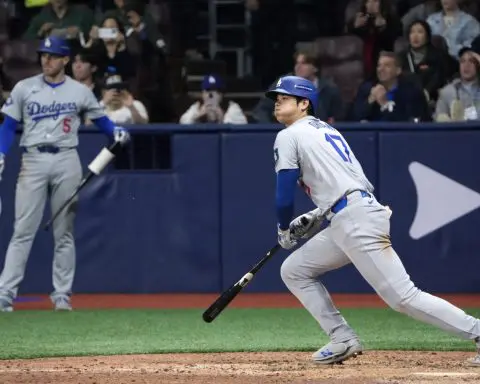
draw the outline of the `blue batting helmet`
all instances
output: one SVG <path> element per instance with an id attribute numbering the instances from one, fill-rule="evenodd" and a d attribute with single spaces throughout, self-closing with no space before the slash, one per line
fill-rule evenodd
<path id="1" fill-rule="evenodd" d="M 60 37 L 55 36 L 51 36 L 46 38 L 41 42 L 40 46 L 36 52 L 43 53 L 49 53 L 53 55 L 64 56 L 70 56 L 70 48 L 66 40 Z"/>
<path id="2" fill-rule="evenodd" d="M 316 86 L 310 81 L 301 77 L 295 76 L 284 76 L 279 79 L 275 87 L 265 93 L 266 97 L 267 97 L 275 101 L 277 94 L 282 94 L 294 96 L 308 99 L 310 101 L 315 113 L 318 105 L 318 92 Z"/>

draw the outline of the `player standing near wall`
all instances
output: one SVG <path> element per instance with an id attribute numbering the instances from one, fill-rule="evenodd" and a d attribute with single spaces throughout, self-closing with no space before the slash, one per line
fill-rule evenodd
<path id="1" fill-rule="evenodd" d="M 13 301 L 17 295 L 19 285 L 23 279 L 27 262 L 35 235 L 38 230 L 42 218 L 47 196 L 50 196 L 51 208 L 53 213 L 66 201 L 81 181 L 82 169 L 77 150 L 79 129 L 82 115 L 93 122 L 110 137 L 123 145 L 131 139 L 127 130 L 116 126 L 107 118 L 92 91 L 84 85 L 65 75 L 65 66 L 69 63 L 70 50 L 65 39 L 51 36 L 42 41 L 38 50 L 41 60 L 42 74 L 25 79 L 16 84 L 1 110 L 5 118 L 0 130 L 0 177 L 4 167 L 4 159 L 13 141 L 16 128 L 19 123 L 23 123 L 23 131 L 20 141 L 22 152 L 21 168 L 16 187 L 14 232 L 7 251 L 4 268 L 0 276 L 0 311 L 7 312 L 13 311 Z M 59 215 L 53 226 L 54 244 L 52 302 L 56 310 L 71 310 L 71 291 L 74 278 L 76 257 L 73 230 L 77 198 L 72 204 Z"/>

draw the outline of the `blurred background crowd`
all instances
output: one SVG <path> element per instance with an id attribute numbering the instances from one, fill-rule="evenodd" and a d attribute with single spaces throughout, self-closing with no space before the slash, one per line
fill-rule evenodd
<path id="1" fill-rule="evenodd" d="M 185 124 L 208 122 L 241 124 L 273 122 L 273 102 L 263 96 L 263 92 L 285 74 L 292 73 L 314 81 L 321 98 L 317 116 L 326 121 L 457 121 L 480 119 L 480 0 L 142 0 L 0 0 L 0 79 L 3 101 L 17 81 L 40 72 L 37 50 L 39 40 L 52 34 L 67 37 L 73 52 L 68 74 L 91 88 L 111 118 L 118 123 L 156 123 L 169 122 Z"/>

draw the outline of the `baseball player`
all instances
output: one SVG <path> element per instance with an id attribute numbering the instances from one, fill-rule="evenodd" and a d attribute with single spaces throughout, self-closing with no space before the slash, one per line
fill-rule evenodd
<path id="1" fill-rule="evenodd" d="M 13 311 L 12 302 L 17 295 L 18 287 L 23 278 L 32 243 L 41 221 L 47 196 L 50 195 L 51 208 L 54 212 L 62 205 L 80 183 L 82 174 L 81 164 L 76 148 L 78 144 L 78 132 L 82 114 L 97 125 L 104 132 L 122 145 L 129 141 L 129 132 L 123 128 L 115 126 L 105 115 L 92 91 L 84 85 L 65 75 L 65 67 L 69 60 L 70 50 L 65 40 L 58 37 L 49 37 L 42 41 L 39 50 L 43 74 L 24 79 L 16 84 L 1 110 L 4 115 L 4 122 L 0 129 L 0 176 L 4 166 L 4 159 L 13 141 L 16 127 L 20 123 L 24 124 L 20 143 L 22 154 L 21 168 L 16 187 L 15 214 L 14 232 L 7 251 L 4 268 L 0 277 L 0 311 L 9 312 Z M 55 244 L 53 266 L 53 291 L 50 297 L 56 310 L 71 310 L 71 291 L 75 269 L 75 248 L 73 230 L 76 204 L 72 204 L 70 208 L 63 211 L 53 225 L 54 240 Z"/>
<path id="2" fill-rule="evenodd" d="M 288 288 L 318 322 L 323 331 L 329 336 L 330 342 L 313 354 L 313 360 L 321 364 L 337 363 L 362 353 L 363 348 L 359 338 L 334 305 L 328 292 L 318 278 L 327 272 L 352 263 L 382 299 L 393 309 L 466 339 L 475 340 L 479 354 L 469 362 L 480 367 L 480 321 L 444 300 L 421 291 L 414 285 L 390 242 L 390 210 L 378 202 L 373 194 L 373 187 L 366 177 L 360 164 L 342 134 L 326 123 L 313 117 L 317 102 L 317 95 L 314 84 L 300 77 L 287 76 L 280 79 L 274 88 L 265 94 L 275 101 L 274 114 L 278 121 L 287 127 L 278 133 L 274 146 L 275 169 L 277 174 L 276 203 L 278 222 L 278 242 L 285 249 L 290 249 L 297 244 L 297 239 L 290 232 L 301 234 L 310 239 L 286 258 L 281 267 L 281 277 Z M 294 209 L 294 190 L 297 182 L 302 186 L 317 208 L 292 220 Z M 315 225 L 324 220 L 327 225 L 323 231 L 314 230 Z M 302 218 L 307 218 L 309 225 L 302 224 Z"/>

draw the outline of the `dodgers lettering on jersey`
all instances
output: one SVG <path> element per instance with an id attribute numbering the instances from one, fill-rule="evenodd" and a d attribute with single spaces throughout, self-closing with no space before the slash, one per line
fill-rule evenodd
<path id="1" fill-rule="evenodd" d="M 67 76 L 62 84 L 53 87 L 45 82 L 42 75 L 38 75 L 23 80 L 16 84 L 7 100 L 0 111 L 16 120 L 23 123 L 23 132 L 19 145 L 27 147 L 44 144 L 50 144 L 62 147 L 74 147 L 78 145 L 78 130 L 82 122 L 82 115 L 91 120 L 105 116 L 104 110 L 100 105 L 92 91 L 84 85 Z"/>
<path id="2" fill-rule="evenodd" d="M 281 169 L 300 169 L 300 184 L 323 215 L 340 198 L 349 191 L 359 189 L 373 192 L 373 187 L 366 177 L 362 168 L 343 136 L 337 130 L 326 123 L 310 116 L 301 119 L 278 133 L 274 145 L 275 170 L 278 174 Z"/>
<path id="3" fill-rule="evenodd" d="M 43 105 L 38 102 L 33 101 L 26 105 L 28 115 L 35 121 L 38 121 L 45 118 L 51 118 L 56 121 L 61 115 L 67 115 L 71 113 L 77 113 L 77 105 L 71 102 L 69 103 L 58 103 L 55 101 L 49 105 Z"/>

